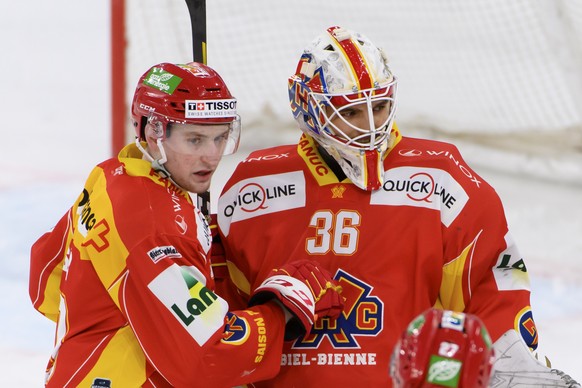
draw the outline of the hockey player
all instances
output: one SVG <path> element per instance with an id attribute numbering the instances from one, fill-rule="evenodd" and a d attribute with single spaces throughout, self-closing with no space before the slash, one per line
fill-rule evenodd
<path id="1" fill-rule="evenodd" d="M 229 387 L 271 377 L 279 371 L 283 339 L 308 333 L 316 316 L 340 311 L 342 305 L 330 275 L 314 262 L 298 261 L 284 263 L 265 277 L 265 282 L 254 290 L 249 309 L 229 311 L 227 302 L 215 294 L 209 256 L 211 234 L 205 218 L 194 205 L 189 192 L 201 193 L 208 189 L 211 178 L 222 156 L 237 150 L 241 121 L 236 112 L 236 101 L 219 75 L 210 67 L 197 63 L 181 65 L 162 63 L 151 67 L 139 80 L 132 106 L 132 117 L 137 136 L 136 143 L 127 145 L 117 157 L 104 161 L 93 169 L 76 201 L 51 232 L 46 233 L 31 247 L 30 294 L 35 308 L 57 323 L 54 351 L 47 367 L 46 385 L 52 387 L 78 386 L 89 387 Z"/>
<path id="2" fill-rule="evenodd" d="M 414 319 L 402 333 L 393 351 L 390 367 L 390 372 L 395 388 L 463 387 L 470 388 L 487 388 L 494 359 L 494 352 L 488 332 L 480 319 L 475 315 L 431 308 Z"/>
<path id="3" fill-rule="evenodd" d="M 363 35 L 340 27 L 330 27 L 306 48 L 288 85 L 291 110 L 303 134 L 298 143 L 253 152 L 239 164 L 223 189 L 218 204 L 217 219 L 230 277 L 218 285 L 226 288 L 231 280 L 243 301 L 272 269 L 298 257 L 308 258 L 331 271 L 343 290 L 345 309 L 338 319 L 324 319 L 317 322 L 312 333 L 284 346 L 280 374 L 274 379 L 257 383 L 258 387 L 318 386 L 322 384 L 341 387 L 386 387 L 391 385 L 388 370 L 390 355 L 400 333 L 415 316 L 432 307 L 474 314 L 481 318 L 496 342 L 508 331 L 522 338 L 530 349 L 537 348 L 538 335 L 530 306 L 530 284 L 526 266 L 509 231 L 501 202 L 493 188 L 466 163 L 455 146 L 447 143 L 403 136 L 394 122 L 397 80 L 389 68 L 386 54 Z M 546 368 L 542 372 L 559 386 L 566 386 L 566 380 L 553 370 Z M 508 372 L 515 371 L 516 365 L 506 365 Z"/>

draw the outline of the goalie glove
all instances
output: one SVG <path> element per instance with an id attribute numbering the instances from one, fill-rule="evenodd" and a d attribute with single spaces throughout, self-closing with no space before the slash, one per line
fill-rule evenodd
<path id="1" fill-rule="evenodd" d="M 515 330 L 511 329 L 499 338 L 493 345 L 495 352 L 494 372 L 489 383 L 489 388 L 514 387 L 550 387 L 581 388 L 580 384 L 560 370 L 550 368 L 537 361 L 519 335 Z"/>
<path id="2" fill-rule="evenodd" d="M 340 295 L 341 288 L 328 271 L 322 268 L 312 261 L 308 260 L 301 260 L 285 264 L 280 268 L 272 270 L 265 280 L 252 294 L 248 306 L 262 304 L 275 298 L 292 316 L 286 325 L 285 340 L 292 340 L 302 335 L 308 335 L 315 321 L 320 317 L 326 316 L 333 318 L 337 318 L 343 310 L 343 299 Z"/>

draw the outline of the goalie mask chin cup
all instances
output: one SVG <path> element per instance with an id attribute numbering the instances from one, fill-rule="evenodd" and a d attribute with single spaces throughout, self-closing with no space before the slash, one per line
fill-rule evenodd
<path id="1" fill-rule="evenodd" d="M 294 75 L 289 78 L 289 100 L 294 117 L 302 131 L 316 140 L 338 163 L 348 178 L 358 187 L 365 190 L 376 190 L 383 184 L 383 160 L 391 146 L 391 136 L 395 109 L 396 79 L 388 67 L 386 55 L 367 38 L 359 33 L 337 27 L 329 27 L 325 33 L 318 37 L 304 50 Z M 344 118 L 342 112 L 357 106 L 363 106 L 368 118 L 364 125 L 354 125 L 349 118 Z M 379 124 L 374 116 L 374 109 L 379 104 L 384 104 L 387 109 Z M 349 129 L 349 134 L 340 127 Z"/>

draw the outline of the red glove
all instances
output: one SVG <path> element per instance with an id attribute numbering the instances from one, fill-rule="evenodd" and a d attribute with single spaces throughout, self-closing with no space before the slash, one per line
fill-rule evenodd
<path id="1" fill-rule="evenodd" d="M 285 338 L 287 340 L 294 339 L 301 335 L 308 335 L 314 323 L 319 317 L 326 316 L 337 318 L 343 309 L 343 299 L 340 295 L 341 288 L 329 272 L 313 261 L 307 260 L 301 260 L 285 264 L 280 268 L 272 270 L 267 278 L 252 294 L 249 302 L 250 306 L 264 303 L 275 298 L 295 317 L 287 323 Z"/>

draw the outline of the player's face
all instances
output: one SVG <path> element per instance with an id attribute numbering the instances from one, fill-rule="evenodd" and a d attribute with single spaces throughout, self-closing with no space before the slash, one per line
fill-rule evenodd
<path id="1" fill-rule="evenodd" d="M 391 102 L 387 100 L 371 101 L 371 109 L 368 109 L 368 104 L 364 102 L 357 104 L 337 108 L 337 113 L 331 108 L 327 108 L 327 113 L 331 118 L 331 124 L 338 130 L 342 132 L 347 138 L 354 139 L 374 129 L 380 128 L 387 123 L 390 112 L 390 106 Z M 366 143 L 366 138 L 359 138 L 359 142 Z"/>
<path id="2" fill-rule="evenodd" d="M 162 141 L 167 157 L 167 161 L 164 165 L 171 174 L 172 179 L 180 186 L 190 192 L 197 193 L 203 193 L 210 187 L 211 179 L 220 161 L 228 139 L 230 128 L 228 124 L 213 124 L 209 125 L 191 124 L 173 124 L 168 137 Z"/>

